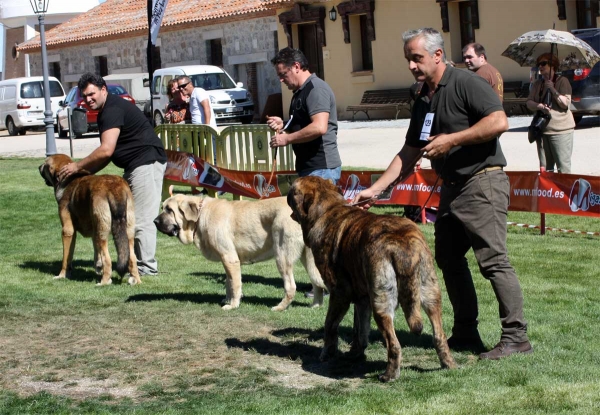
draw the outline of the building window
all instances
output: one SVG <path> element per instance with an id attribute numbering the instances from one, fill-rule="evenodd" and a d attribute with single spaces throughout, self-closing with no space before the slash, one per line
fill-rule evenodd
<path id="1" fill-rule="evenodd" d="M 161 69 L 162 67 L 162 63 L 160 51 L 160 47 L 158 46 L 152 46 L 152 60 L 153 70 Z"/>
<path id="2" fill-rule="evenodd" d="M 95 72 L 101 76 L 103 77 L 108 75 L 108 67 L 107 56 L 96 56 L 95 59 Z"/>
<path id="3" fill-rule="evenodd" d="M 207 50 L 208 54 L 207 58 L 207 62 L 212 65 L 220 67 L 223 67 L 223 60 L 222 43 L 220 38 L 216 38 L 218 39 L 213 39 L 207 40 Z"/>
<path id="4" fill-rule="evenodd" d="M 367 15 L 360 15 L 361 46 L 362 54 L 362 62 L 363 70 L 372 70 L 373 68 L 372 48 L 371 41 L 368 37 L 367 30 Z"/>
<path id="5" fill-rule="evenodd" d="M 599 2 L 596 0 L 580 0 L 576 2 L 577 14 L 577 25 L 579 29 L 596 28 L 597 26 L 596 20 L 597 21 Z"/>
<path id="6" fill-rule="evenodd" d="M 364 15 L 352 15 L 348 16 L 349 20 L 349 27 L 352 62 L 352 72 L 368 71 L 372 71 L 373 67 L 372 50 L 371 41 L 368 36 L 367 29 L 367 16 L 363 14 Z"/>
<path id="7" fill-rule="evenodd" d="M 60 62 L 52 62 L 50 63 L 49 64 L 49 75 L 54 77 L 61 81 L 61 73 Z"/>
<path id="8" fill-rule="evenodd" d="M 475 42 L 475 28 L 473 22 L 474 14 L 472 5 L 470 1 L 460 2 L 459 5 L 460 27 L 461 39 L 461 49 L 468 44 Z"/>

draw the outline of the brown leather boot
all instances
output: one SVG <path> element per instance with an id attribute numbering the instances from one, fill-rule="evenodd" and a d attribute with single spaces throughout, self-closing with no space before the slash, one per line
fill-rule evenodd
<path id="1" fill-rule="evenodd" d="M 529 341 L 521 342 L 510 342 L 500 341 L 494 348 L 488 352 L 480 354 L 478 359 L 498 360 L 516 353 L 528 354 L 533 352 L 533 348 Z"/>

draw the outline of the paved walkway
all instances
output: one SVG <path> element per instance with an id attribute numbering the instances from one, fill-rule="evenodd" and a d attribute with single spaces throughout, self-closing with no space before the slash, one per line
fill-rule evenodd
<path id="1" fill-rule="evenodd" d="M 394 156 L 402 146 L 408 126 L 408 120 L 367 121 L 343 121 L 339 123 L 338 140 L 342 161 L 345 166 L 385 169 Z M 520 171 L 537 171 L 539 167 L 535 145 L 529 143 L 527 139 L 527 127 L 531 121 L 531 117 L 510 117 L 509 121 L 510 129 L 501 138 L 502 147 L 508 162 L 507 170 Z M 579 174 L 600 176 L 600 117 L 585 117 L 576 130 L 572 162 L 572 171 Z M 6 131 L 1 131 L 0 136 L 0 157 L 45 157 L 45 133 L 28 132 L 26 136 L 9 137 Z M 76 158 L 85 157 L 99 145 L 98 134 L 87 134 L 83 138 L 73 140 L 73 153 Z M 56 139 L 57 150 L 61 153 L 70 154 L 70 144 L 68 139 Z M 423 168 L 429 167 L 428 161 L 424 160 Z"/>

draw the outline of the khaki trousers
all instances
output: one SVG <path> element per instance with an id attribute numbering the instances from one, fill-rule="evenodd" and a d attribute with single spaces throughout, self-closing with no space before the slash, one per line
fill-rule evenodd
<path id="1" fill-rule="evenodd" d="M 499 305 L 499 313 L 502 330 L 501 340 L 509 342 L 520 342 L 527 341 L 527 324 L 523 315 L 523 296 L 517 276 L 508 259 L 506 243 L 507 225 L 507 212 L 510 186 L 507 176 L 501 169 L 473 176 L 465 182 L 450 186 L 443 184 L 441 192 L 440 208 L 435 223 L 435 255 L 437 263 L 441 270 L 454 313 L 453 335 L 459 337 L 476 335 L 478 322 L 478 306 L 475 288 L 465 255 L 469 249 L 473 249 L 481 274 L 490 281 Z"/>

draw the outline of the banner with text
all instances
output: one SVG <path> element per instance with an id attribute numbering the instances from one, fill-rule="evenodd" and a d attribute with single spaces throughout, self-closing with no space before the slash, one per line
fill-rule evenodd
<path id="1" fill-rule="evenodd" d="M 510 203 L 509 210 L 583 216 L 591 216 L 600 217 L 600 177 L 583 175 L 509 171 L 510 187 Z M 286 195 L 292 183 L 298 176 L 295 171 L 276 171 L 269 185 L 270 172 L 255 172 L 231 170 L 218 168 L 191 154 L 167 150 L 168 162 L 164 178 L 169 182 L 207 188 L 253 198 L 267 198 Z M 377 204 L 411 205 L 420 206 L 427 202 L 427 207 L 438 207 L 441 188 L 441 183 L 433 169 L 418 170 L 404 181 L 398 184 L 386 194 L 380 196 Z M 346 199 L 351 200 L 360 191 L 371 186 L 381 175 L 383 171 L 343 171 L 338 186 Z"/>

